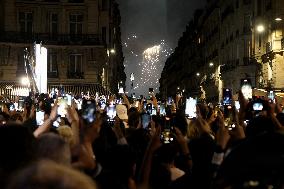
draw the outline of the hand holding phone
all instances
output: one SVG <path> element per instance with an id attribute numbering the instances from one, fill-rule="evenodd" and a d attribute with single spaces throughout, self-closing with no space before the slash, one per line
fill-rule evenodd
<path id="1" fill-rule="evenodd" d="M 188 118 L 195 118 L 196 116 L 196 110 L 197 100 L 192 98 L 190 98 L 186 100 L 186 104 L 185 113 Z"/>
<path id="2" fill-rule="evenodd" d="M 83 110 L 82 115 L 83 120 L 88 124 L 89 124 L 93 123 L 96 119 L 96 115 L 95 117 L 96 111 L 96 102 L 93 100 L 83 100 L 82 109 Z"/>
<path id="3" fill-rule="evenodd" d="M 41 111 L 37 111 L 36 114 L 36 121 L 38 126 L 42 125 L 44 122 L 44 118 L 45 112 Z"/>
<path id="4" fill-rule="evenodd" d="M 171 118 L 167 117 L 165 117 L 160 138 L 161 138 L 161 140 L 164 144 L 168 144 L 174 141 L 173 132 L 173 127 L 171 123 L 172 123 L 172 122 Z"/>
<path id="5" fill-rule="evenodd" d="M 252 99 L 252 88 L 251 81 L 248 79 L 245 79 L 241 80 L 241 90 L 245 99 L 248 100 L 248 99 Z"/>
<path id="6" fill-rule="evenodd" d="M 60 117 L 65 117 L 67 113 L 67 109 L 68 105 L 67 101 L 67 97 L 58 97 L 58 115 L 62 116 Z"/>
<path id="7" fill-rule="evenodd" d="M 232 105 L 232 93 L 231 89 L 226 88 L 224 89 L 223 90 L 223 104 L 226 105 L 224 106 L 229 105 L 227 106 Z"/>
<path id="8" fill-rule="evenodd" d="M 275 95 L 274 91 L 269 91 L 268 94 L 268 98 L 270 103 L 275 103 Z"/>
<path id="9" fill-rule="evenodd" d="M 142 123 L 142 125 L 144 129 L 148 127 L 151 121 L 151 116 L 149 114 L 145 113 L 141 115 Z"/>
<path id="10" fill-rule="evenodd" d="M 107 115 L 110 120 L 114 120 L 114 119 L 116 115 L 116 106 L 114 105 L 109 105 L 107 108 Z"/>

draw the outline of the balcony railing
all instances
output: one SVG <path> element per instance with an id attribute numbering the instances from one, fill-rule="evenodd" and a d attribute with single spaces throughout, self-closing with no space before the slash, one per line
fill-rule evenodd
<path id="1" fill-rule="evenodd" d="M 67 78 L 70 79 L 84 79 L 84 72 L 67 72 Z"/>
<path id="2" fill-rule="evenodd" d="M 103 41 L 102 40 L 101 35 L 95 34 L 84 34 L 80 35 L 64 34 L 57 34 L 57 35 L 46 33 L 31 33 L 11 32 L 0 32 L 0 42 L 24 43 L 28 43 L 41 42 L 44 44 L 51 45 L 104 45 Z"/>
<path id="3" fill-rule="evenodd" d="M 58 73 L 56 72 L 47 72 L 47 77 L 50 78 L 58 78 Z"/>

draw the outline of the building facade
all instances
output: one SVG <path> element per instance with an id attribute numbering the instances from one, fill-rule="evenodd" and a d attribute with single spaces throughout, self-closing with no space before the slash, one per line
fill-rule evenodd
<path id="1" fill-rule="evenodd" d="M 120 16 L 118 6 L 115 1 L 110 0 L 25 0 L 1 0 L 0 15 L 0 79 L 4 88 L 7 82 L 10 88 L 19 85 L 20 78 L 26 76 L 27 58 L 34 59 L 33 54 L 33 47 L 35 43 L 39 43 L 47 49 L 47 66 L 48 84 L 49 88 L 57 86 L 68 86 L 80 90 L 80 87 L 85 86 L 86 91 L 89 86 L 92 92 L 99 92 L 115 91 L 115 88 L 110 84 L 116 81 L 124 80 L 123 58 L 120 41 Z"/>
<path id="2" fill-rule="evenodd" d="M 268 1 L 255 2 L 255 8 L 256 16 L 254 22 L 254 36 L 255 44 L 253 48 L 255 55 L 257 61 L 262 65 L 257 79 L 258 84 L 259 88 L 276 89 L 284 90 L 284 60 L 283 53 L 284 45 L 283 34 L 284 26 L 283 22 L 284 16 L 284 2 L 280 0 L 266 0 Z"/>
<path id="3" fill-rule="evenodd" d="M 231 88 L 234 95 L 241 89 L 241 82 L 244 78 L 250 80 L 253 88 L 260 89 L 272 88 L 277 89 L 284 89 L 284 83 L 283 49 L 284 45 L 283 34 L 284 25 L 282 19 L 284 19 L 284 1 L 280 0 L 214 0 L 208 1 L 200 17 L 196 17 L 188 23 L 194 22 L 190 29 L 192 32 L 186 32 L 179 40 L 190 39 L 185 42 L 179 44 L 174 53 L 166 62 L 171 62 L 166 65 L 161 80 L 161 87 L 164 92 L 164 96 L 166 96 L 165 92 L 168 87 L 165 77 L 176 69 L 180 70 L 176 77 L 178 82 L 170 88 L 175 88 L 183 83 L 187 83 L 184 87 L 192 97 L 197 92 L 193 90 L 199 84 L 208 102 L 219 102 L 222 98 L 222 88 Z M 184 74 L 187 82 L 181 82 L 179 77 Z M 194 49 L 190 51 L 187 49 Z"/>

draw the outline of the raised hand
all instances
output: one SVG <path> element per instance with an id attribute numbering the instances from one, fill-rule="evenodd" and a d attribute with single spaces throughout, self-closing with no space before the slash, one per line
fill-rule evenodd
<path id="1" fill-rule="evenodd" d="M 70 124 L 71 123 L 74 121 L 76 121 L 78 124 L 80 119 L 75 107 L 76 107 L 76 105 L 74 101 L 73 100 L 71 107 L 68 107 L 67 110 L 67 118 Z"/>
<path id="2" fill-rule="evenodd" d="M 58 102 L 57 100 L 56 100 L 50 114 L 49 118 L 52 122 L 56 120 L 57 119 L 57 115 L 58 105 L 57 106 Z"/>
<path id="3" fill-rule="evenodd" d="M 224 121 L 224 117 L 220 115 L 219 114 L 217 118 L 218 130 L 216 134 L 216 144 L 220 146 L 223 150 L 225 150 L 228 142 L 230 138 L 230 135 L 227 127 L 225 127 Z"/>
<path id="4" fill-rule="evenodd" d="M 179 128 L 175 127 L 174 126 L 175 133 L 175 137 L 177 141 L 181 148 L 183 154 L 189 154 L 189 150 L 188 146 L 187 141 L 183 135 Z"/>
<path id="5" fill-rule="evenodd" d="M 239 92 L 239 99 L 240 105 L 239 116 L 238 120 L 239 118 L 239 121 L 245 121 L 246 107 L 247 109 L 248 102 L 245 98 L 241 90 Z"/>
<path id="6" fill-rule="evenodd" d="M 161 131 L 161 126 L 159 125 L 156 129 L 156 130 L 151 139 L 149 146 L 149 152 L 154 153 L 162 144 L 160 139 Z"/>

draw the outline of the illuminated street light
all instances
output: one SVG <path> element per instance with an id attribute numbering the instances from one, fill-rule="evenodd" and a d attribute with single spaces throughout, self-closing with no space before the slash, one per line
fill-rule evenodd
<path id="1" fill-rule="evenodd" d="M 115 54 L 116 53 L 115 49 L 111 49 L 110 52 L 111 54 Z"/>
<path id="2" fill-rule="evenodd" d="M 29 79 L 27 77 L 23 77 L 21 80 L 21 84 L 25 86 L 29 85 Z"/>
<path id="3" fill-rule="evenodd" d="M 131 73 L 130 78 L 131 82 L 134 81 L 134 73 Z"/>
<path id="4" fill-rule="evenodd" d="M 282 18 L 278 17 L 274 19 L 276 20 L 274 21 L 282 21 Z"/>
<path id="5" fill-rule="evenodd" d="M 258 25 L 256 28 L 257 32 L 261 33 L 264 32 L 265 28 L 263 25 Z"/>
<path id="6" fill-rule="evenodd" d="M 213 61 L 212 63 L 211 61 L 209 64 L 209 67 L 213 67 L 214 65 Z"/>
<path id="7" fill-rule="evenodd" d="M 198 76 L 199 78 L 200 74 L 199 72 L 195 74 L 197 75 L 195 76 Z"/>

